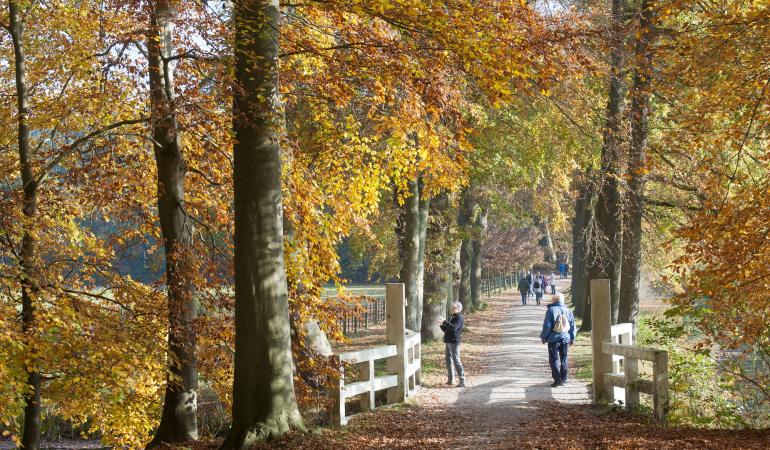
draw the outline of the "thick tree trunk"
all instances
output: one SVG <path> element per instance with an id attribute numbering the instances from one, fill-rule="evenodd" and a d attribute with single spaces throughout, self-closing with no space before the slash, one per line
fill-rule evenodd
<path id="1" fill-rule="evenodd" d="M 624 223 L 623 256 L 623 263 L 621 275 L 621 288 L 618 321 L 635 323 L 639 308 L 640 269 L 641 269 L 642 220 L 644 213 L 644 198 L 646 154 L 648 131 L 648 118 L 650 110 L 651 78 L 653 73 L 651 47 L 654 38 L 653 17 L 654 0 L 642 0 L 640 19 L 635 51 L 637 64 L 632 89 L 631 122 L 631 140 L 629 160 L 629 187 L 627 199 L 626 219 Z"/>
<path id="2" fill-rule="evenodd" d="M 396 228 L 399 241 L 399 254 L 401 262 L 400 281 L 405 284 L 406 310 L 406 328 L 413 330 L 420 330 L 420 324 L 417 320 L 419 314 L 417 309 L 419 305 L 418 287 L 419 273 L 420 233 L 420 210 L 419 187 L 417 181 L 409 181 L 408 186 L 408 196 L 400 207 L 400 212 Z"/>
<path id="3" fill-rule="evenodd" d="M 472 241 L 471 280 L 470 278 L 471 292 L 471 298 L 474 309 L 480 308 L 482 302 L 481 299 L 482 260 L 483 243 L 484 233 L 486 232 L 488 223 L 487 218 L 487 211 L 484 207 L 479 213 L 476 219 L 474 229 L 474 237 Z"/>
<path id="4" fill-rule="evenodd" d="M 449 269 L 451 272 L 452 294 L 451 302 L 461 302 L 460 297 L 460 290 L 462 273 L 460 261 L 461 249 L 461 242 L 456 242 L 455 244 L 454 255 Z M 447 317 L 451 316 L 451 303 L 448 301 L 447 308 Z"/>
<path id="5" fill-rule="evenodd" d="M 582 317 L 587 301 L 587 288 L 588 284 L 585 269 L 586 269 L 585 262 L 587 248 L 585 238 L 592 211 L 592 206 L 590 202 L 592 191 L 589 185 L 590 168 L 585 174 L 577 174 L 580 178 L 576 180 L 576 187 L 578 191 L 578 195 L 575 201 L 574 212 L 574 219 L 572 225 L 572 277 L 570 290 L 575 314 Z"/>
<path id="6" fill-rule="evenodd" d="M 176 12 L 168 1 L 161 0 L 155 3 L 150 19 L 148 40 L 149 79 L 154 146 L 157 169 L 157 190 L 158 212 L 165 253 L 169 329 L 168 336 L 170 354 L 163 411 L 160 424 L 148 448 L 167 443 L 177 443 L 191 441 L 198 439 L 197 420 L 197 396 L 198 380 L 196 350 L 196 335 L 193 324 L 197 314 L 197 306 L 193 295 L 191 249 L 192 225 L 184 210 L 185 195 L 184 188 L 186 165 L 182 151 L 174 106 L 172 69 L 165 59 L 173 55 L 173 31 Z"/>
<path id="7" fill-rule="evenodd" d="M 449 223 L 451 219 L 449 215 L 449 195 L 445 192 L 431 200 L 430 211 L 430 218 L 427 233 L 427 244 L 424 299 L 421 331 L 423 342 L 442 339 L 443 333 L 436 322 L 446 317 L 446 308 L 451 295 L 452 286 L 450 269 L 454 259 L 454 254 L 449 237 Z"/>
<path id="8" fill-rule="evenodd" d="M 613 324 L 617 323 L 620 292 L 620 274 L 622 262 L 622 222 L 620 180 L 622 176 L 622 169 L 620 156 L 622 137 L 622 120 L 624 105 L 624 65 L 625 61 L 624 48 L 625 33 L 623 23 L 625 12 L 625 0 L 612 0 L 612 17 L 610 85 L 602 155 L 601 177 L 598 197 L 595 208 L 596 233 L 592 236 L 591 251 L 588 260 L 588 269 L 589 279 L 609 278 Z"/>
<path id="9" fill-rule="evenodd" d="M 590 168 L 579 182 L 579 194 L 575 204 L 575 217 L 572 228 L 573 240 L 571 295 L 576 314 L 584 319 L 580 330 L 590 331 L 591 325 L 590 309 L 588 302 L 589 283 L 586 271 L 586 259 L 587 245 L 586 238 L 587 228 L 592 219 L 593 207 L 592 203 L 593 193 L 593 186 L 590 181 Z"/>
<path id="10" fill-rule="evenodd" d="M 431 199 L 425 194 L 422 176 L 418 176 L 418 188 L 419 196 L 418 209 L 419 213 L 418 218 L 418 240 L 419 244 L 418 248 L 417 269 L 417 297 L 415 325 L 422 326 L 422 322 L 424 299 L 425 273 L 426 255 L 426 243 Z M 411 328 L 417 330 L 421 328 Z"/>
<path id="11" fill-rule="evenodd" d="M 257 441 L 278 436 L 303 425 L 296 401 L 293 383 L 287 284 L 284 259 L 281 180 L 280 129 L 282 125 L 278 70 L 280 8 L 277 0 L 246 0 L 234 3 L 235 49 L 234 149 L 235 281 L 235 356 L 232 425 L 222 449 L 247 449 Z"/>
<path id="12" fill-rule="evenodd" d="M 24 37 L 25 27 L 18 2 L 9 0 L 9 28 L 14 50 L 15 85 L 17 98 L 17 139 L 20 167 L 20 173 L 23 185 L 23 215 L 32 220 L 37 214 L 38 183 L 34 176 L 31 158 L 33 153 L 29 143 L 30 132 L 27 120 L 29 112 L 28 101 L 26 58 L 24 48 Z M 26 339 L 33 340 L 35 335 L 35 309 L 34 300 L 39 290 L 34 267 L 36 263 L 37 243 L 30 229 L 25 229 L 19 256 L 19 260 L 24 277 L 21 279 L 22 317 L 22 329 Z M 36 450 L 40 448 L 41 430 L 41 378 L 36 357 L 29 355 L 33 358 L 26 366 L 28 390 L 24 395 L 25 407 L 21 443 L 23 448 Z M 32 226 L 36 221 L 30 220 L 28 226 Z"/>
<path id="13" fill-rule="evenodd" d="M 460 251 L 460 278 L 458 299 L 466 313 L 471 312 L 473 308 L 471 288 L 473 250 L 471 232 L 472 234 L 472 218 L 475 207 L 475 203 L 469 191 L 465 190 L 461 197 L 461 204 L 458 213 L 458 226 L 463 236 Z"/>

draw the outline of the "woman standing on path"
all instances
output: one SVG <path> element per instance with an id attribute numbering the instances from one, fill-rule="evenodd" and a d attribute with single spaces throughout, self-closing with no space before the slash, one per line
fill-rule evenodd
<path id="1" fill-rule="evenodd" d="M 462 304 L 458 302 L 453 302 L 451 310 L 452 315 L 450 319 L 440 322 L 440 327 L 444 333 L 445 353 L 445 357 L 448 374 L 448 378 L 447 385 L 452 385 L 454 381 L 455 372 L 459 377 L 460 382 L 456 387 L 465 387 L 465 375 L 464 368 L 461 362 L 460 356 L 461 336 L 464 320 L 462 313 Z"/>

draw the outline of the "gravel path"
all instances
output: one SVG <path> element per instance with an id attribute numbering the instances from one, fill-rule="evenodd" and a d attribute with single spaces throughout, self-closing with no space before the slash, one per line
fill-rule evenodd
<path id="1" fill-rule="evenodd" d="M 466 442 L 452 442 L 452 448 L 462 448 L 476 446 L 481 443 L 498 444 L 518 427 L 523 426 L 538 413 L 537 402 L 554 402 L 574 404 L 590 404 L 590 391 L 584 383 L 573 378 L 566 386 L 551 388 L 551 379 L 546 346 L 541 344 L 539 336 L 546 307 L 532 305 L 522 306 L 518 292 L 507 292 L 493 297 L 490 301 L 498 312 L 496 320 L 487 325 L 469 324 L 469 327 L 488 327 L 481 332 L 500 335 L 499 344 L 486 347 L 480 373 L 469 375 L 467 388 L 443 387 L 424 387 L 419 396 L 419 404 L 435 413 L 451 414 L 455 411 L 467 416 L 471 419 L 464 431 L 471 438 Z M 566 287 L 569 280 L 559 280 L 557 290 Z"/>

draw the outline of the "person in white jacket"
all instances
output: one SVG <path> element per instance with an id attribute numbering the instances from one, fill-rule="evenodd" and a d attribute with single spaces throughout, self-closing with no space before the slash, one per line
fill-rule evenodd
<path id="1" fill-rule="evenodd" d="M 552 272 L 548 278 L 548 282 L 551 288 L 551 295 L 555 295 L 556 293 L 556 276 L 554 272 Z"/>

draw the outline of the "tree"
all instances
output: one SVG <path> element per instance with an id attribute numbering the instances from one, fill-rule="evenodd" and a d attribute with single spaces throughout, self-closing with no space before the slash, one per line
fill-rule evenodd
<path id="1" fill-rule="evenodd" d="M 282 125 L 278 75 L 279 5 L 277 0 L 261 1 L 254 0 L 235 3 L 233 22 L 235 30 L 235 93 L 233 130 L 236 142 L 234 146 L 235 276 L 235 360 L 232 415 L 233 423 L 222 448 L 246 449 L 257 441 L 281 435 L 293 428 L 302 428 L 302 420 L 296 402 L 293 383 L 287 284 L 284 262 L 280 140 Z"/>
<path id="2" fill-rule="evenodd" d="M 610 279 L 610 288 L 612 312 L 612 324 L 617 323 L 620 291 L 620 274 L 622 262 L 622 216 L 620 183 L 623 175 L 621 157 L 622 125 L 625 91 L 624 71 L 625 57 L 624 43 L 625 39 L 624 20 L 626 8 L 625 0 L 612 0 L 610 39 L 610 56 L 611 62 L 609 95 L 607 103 L 606 123 L 603 135 L 603 140 L 600 177 L 594 215 L 595 222 L 590 239 L 590 249 L 588 257 L 587 269 L 589 280 L 605 277 Z"/>
<path id="3" fill-rule="evenodd" d="M 14 0 L 9 0 L 9 24 L 8 28 L 13 44 L 17 109 L 16 113 L 18 126 L 17 139 L 20 171 L 23 189 L 23 212 L 29 222 L 28 228 L 33 224 L 37 213 L 38 181 L 34 176 L 32 162 L 32 150 L 30 146 L 30 131 L 27 119 L 29 112 L 27 78 L 27 63 L 25 55 L 25 25 L 19 3 Z M 39 291 L 35 266 L 37 258 L 37 244 L 32 229 L 25 229 L 19 259 L 22 270 L 21 277 L 22 315 L 22 332 L 31 338 L 35 333 L 35 298 Z M 27 390 L 24 396 L 24 418 L 21 445 L 28 449 L 38 449 L 40 445 L 41 426 L 40 422 L 41 404 L 41 377 L 37 360 L 28 365 Z"/>
<path id="4" fill-rule="evenodd" d="M 623 253 L 618 314 L 618 322 L 628 322 L 635 323 L 639 308 L 640 277 L 642 261 L 642 223 L 645 207 L 646 162 L 646 157 L 648 134 L 648 119 L 650 112 L 650 102 L 653 72 L 652 49 L 654 38 L 653 20 L 656 6 L 654 0 L 642 0 L 635 49 L 636 66 L 631 94 L 631 141 L 629 150 L 628 189 L 623 221 Z"/>
<path id="5" fill-rule="evenodd" d="M 196 440 L 198 436 L 197 421 L 197 400 L 198 378 L 196 348 L 196 334 L 193 323 L 197 315 L 197 305 L 193 294 L 192 271 L 192 221 L 185 210 L 185 185 L 186 164 L 178 129 L 174 93 L 174 76 L 171 66 L 171 59 L 174 55 L 174 25 L 177 5 L 168 0 L 157 0 L 152 4 L 149 16 L 150 24 L 147 38 L 149 81 L 153 134 L 153 148 L 157 166 L 157 203 L 164 246 L 168 305 L 168 319 L 169 373 L 167 378 L 162 417 L 150 447 L 166 443 Z"/>
<path id="6" fill-rule="evenodd" d="M 454 239 L 451 228 L 454 221 L 452 215 L 453 211 L 449 194 L 445 191 L 431 199 L 429 221 L 426 234 L 425 277 L 423 311 L 421 326 L 421 333 L 423 342 L 438 340 L 443 336 L 437 322 L 446 317 L 447 303 L 451 301 L 452 273 L 454 258 Z"/>

